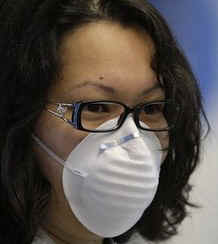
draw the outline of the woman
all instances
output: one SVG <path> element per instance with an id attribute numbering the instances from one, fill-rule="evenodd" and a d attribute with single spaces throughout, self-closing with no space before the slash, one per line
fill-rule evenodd
<path id="1" fill-rule="evenodd" d="M 202 106 L 200 93 L 197 82 L 186 59 L 179 48 L 164 20 L 156 9 L 145 0 L 43 0 L 25 0 L 19 1 L 7 0 L 0 3 L 0 31 L 1 35 L 0 56 L 2 60 L 0 76 L 0 108 L 1 160 L 0 239 L 3 244 L 57 243 L 126 243 L 133 233 L 138 233 L 147 240 L 155 241 L 168 239 L 177 233 L 177 228 L 187 214 L 186 206 L 193 206 L 188 200 L 190 188 L 189 179 L 199 162 L 201 130 L 200 115 L 206 119 Z"/>

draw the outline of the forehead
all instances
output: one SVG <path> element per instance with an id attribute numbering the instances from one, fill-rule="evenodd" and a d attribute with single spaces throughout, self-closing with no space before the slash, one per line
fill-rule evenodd
<path id="1" fill-rule="evenodd" d="M 156 76 L 151 67 L 152 60 L 155 50 L 153 42 L 146 32 L 132 27 L 125 28 L 118 23 L 101 21 L 101 22 L 88 24 L 81 27 L 75 31 L 64 36 L 61 46 L 59 50 L 61 59 L 62 69 L 62 77 L 57 83 L 58 92 L 66 93 L 88 80 L 94 80 L 94 81 L 104 85 L 111 86 L 117 90 L 129 93 L 130 89 L 133 92 L 140 89 L 144 89 L 152 87 L 156 81 Z"/>

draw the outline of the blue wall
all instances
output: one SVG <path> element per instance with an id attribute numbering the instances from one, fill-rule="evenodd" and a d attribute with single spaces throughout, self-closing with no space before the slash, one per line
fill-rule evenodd
<path id="1" fill-rule="evenodd" d="M 218 238 L 217 223 L 218 215 L 218 176 L 218 100 L 218 0 L 150 0 L 162 13 L 165 17 L 176 35 L 177 39 L 183 48 L 193 68 L 193 70 L 200 82 L 200 86 L 202 90 L 206 110 L 212 129 L 209 137 L 204 141 L 200 166 L 193 176 L 191 182 L 194 186 L 191 196 L 192 201 L 198 204 L 202 207 L 197 210 L 189 209 L 191 216 L 184 221 L 179 233 L 174 239 L 170 240 L 167 244 L 182 244 L 186 243 L 211 244 L 218 244 Z"/>
<path id="2" fill-rule="evenodd" d="M 218 71 L 217 73 L 218 65 L 218 1 L 216 0 L 176 0 L 149 0 L 153 5 L 158 8 L 167 20 L 178 41 L 181 45 L 192 66 L 194 72 L 199 80 L 202 91 L 205 98 L 205 102 L 209 111 L 210 109 L 210 103 L 216 98 L 215 95 L 218 96 Z"/>

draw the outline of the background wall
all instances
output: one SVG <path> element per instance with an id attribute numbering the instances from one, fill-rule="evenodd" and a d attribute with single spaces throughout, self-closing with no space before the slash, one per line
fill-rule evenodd
<path id="1" fill-rule="evenodd" d="M 150 0 L 161 12 L 164 15 L 175 34 L 179 42 L 183 48 L 192 65 L 194 71 L 200 82 L 200 86 L 203 92 L 205 108 L 211 124 L 212 128 L 211 134 L 204 143 L 204 152 L 202 156 L 202 163 L 192 178 L 192 182 L 195 187 L 194 188 L 191 199 L 196 203 L 201 205 L 202 209 L 190 209 L 191 215 L 183 223 L 180 229 L 179 235 L 166 243 L 169 244 L 218 244 L 218 125 L 218 36 L 218 0 Z"/>

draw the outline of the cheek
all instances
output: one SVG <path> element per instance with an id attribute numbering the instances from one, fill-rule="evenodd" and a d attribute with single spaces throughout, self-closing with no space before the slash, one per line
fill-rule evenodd
<path id="1" fill-rule="evenodd" d="M 36 123 L 34 130 L 34 134 L 50 149 L 58 156 L 62 159 L 66 160 L 70 153 L 88 134 L 87 132 L 83 132 L 75 129 L 70 125 L 58 118 L 54 117 L 44 111 Z M 37 161 L 44 175 L 48 180 L 51 183 L 53 191 L 55 192 L 54 196 L 57 201 L 60 202 L 62 201 L 62 174 L 63 166 L 54 159 L 40 146 L 34 142 L 33 147 L 34 152 L 36 156 Z"/>
<path id="2" fill-rule="evenodd" d="M 65 160 L 73 149 L 88 135 L 88 133 L 74 129 L 72 126 L 58 118 L 55 117 L 45 112 L 44 112 L 40 118 L 38 120 L 36 124 L 34 133 L 39 137 L 44 144 L 45 144 L 54 152 L 60 157 Z"/>
<path id="3" fill-rule="evenodd" d="M 167 131 L 163 132 L 156 132 L 156 136 L 157 136 L 160 142 L 162 149 L 168 148 L 169 144 L 169 135 Z M 164 151 L 163 160 L 165 159 L 167 155 L 167 151 Z"/>

